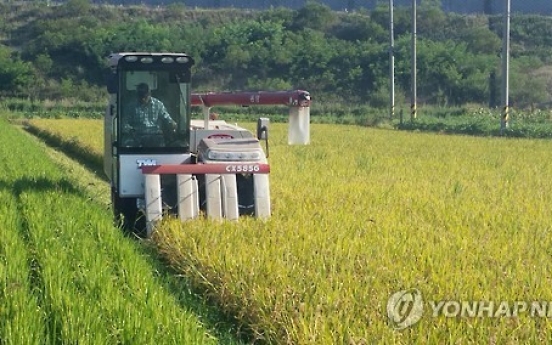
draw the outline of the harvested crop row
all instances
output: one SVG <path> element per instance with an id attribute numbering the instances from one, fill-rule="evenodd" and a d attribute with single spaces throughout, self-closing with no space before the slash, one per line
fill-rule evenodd
<path id="1" fill-rule="evenodd" d="M 127 241 L 118 234 L 111 224 L 111 219 L 74 191 L 65 189 L 63 181 L 44 182 L 44 189 L 37 191 L 22 191 L 20 197 L 24 216 L 27 221 L 29 237 L 37 250 L 36 259 L 40 264 L 40 274 L 43 284 L 44 302 L 50 316 L 50 334 L 67 343 L 204 343 L 209 341 L 194 319 L 175 306 L 175 298 L 166 292 L 166 287 L 155 283 L 156 277 L 149 271 L 150 265 Z"/>
<path id="2" fill-rule="evenodd" d="M 25 143 L 20 143 L 16 132 L 10 129 L 3 130 L 0 139 L 0 157 L 3 157 L 2 175 L 0 179 L 0 223 L 2 227 L 2 237 L 0 241 L 0 344 L 41 344 L 44 332 L 44 316 L 41 311 L 39 301 L 40 297 L 34 279 L 34 263 L 32 259 L 32 250 L 28 247 L 21 230 L 21 220 L 16 196 L 13 192 L 14 181 L 18 167 L 14 166 L 15 162 L 6 158 L 18 154 L 26 149 Z M 0 127 L 6 126 L 4 121 L 0 120 Z"/>
<path id="3" fill-rule="evenodd" d="M 0 240 L 0 344 L 42 344 L 45 320 L 39 306 L 38 294 L 32 280 L 32 262 L 30 256 L 29 249 L 21 235 L 17 204 L 12 192 L 3 185 L 0 189 L 0 224 L 2 224 L 2 240 Z"/>
<path id="4" fill-rule="evenodd" d="M 218 342 L 199 321 L 196 315 L 182 307 L 189 295 L 174 289 L 174 282 L 155 270 L 155 265 L 140 244 L 125 238 L 121 231 L 113 226 L 110 212 L 92 201 L 51 161 L 46 158 L 43 151 L 20 132 L 2 120 L 0 124 L 3 134 L 0 138 L 0 154 L 5 165 L 1 194 L 10 202 L 1 209 L 1 218 L 9 231 L 7 239 L 12 241 L 1 244 L 0 267 L 10 277 L 0 277 L 2 282 L 11 282 L 14 274 L 21 281 L 20 289 L 6 292 L 7 283 L 0 291 L 0 307 L 9 306 L 28 297 L 28 307 L 17 306 L 27 319 L 21 321 L 14 312 L 0 322 L 1 342 L 8 344 L 34 343 L 39 344 L 108 344 L 117 343 L 140 344 L 213 344 Z M 19 252 L 13 258 L 5 253 Z M 28 308 L 35 312 L 29 315 Z"/>

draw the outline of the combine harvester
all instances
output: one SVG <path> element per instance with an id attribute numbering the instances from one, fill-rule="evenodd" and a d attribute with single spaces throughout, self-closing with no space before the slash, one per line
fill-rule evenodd
<path id="1" fill-rule="evenodd" d="M 110 96 L 104 122 L 104 170 L 111 183 L 113 209 L 116 221 L 144 236 L 150 236 L 156 223 L 166 214 L 176 215 L 182 220 L 197 218 L 203 211 L 209 218 L 237 220 L 243 214 L 267 219 L 271 214 L 269 179 L 270 166 L 259 140 L 265 140 L 268 154 L 268 134 L 269 120 L 263 117 L 257 121 L 257 135 L 241 127 L 210 118 L 211 107 L 221 105 L 284 105 L 290 108 L 288 144 L 309 144 L 310 94 L 303 90 L 288 91 L 230 92 L 195 94 L 191 93 L 191 69 L 195 61 L 185 53 L 161 53 L 125 52 L 110 55 L 108 60 L 111 71 L 106 85 Z M 191 120 L 191 106 L 202 106 L 204 119 Z M 143 108 L 137 102 L 142 97 L 154 97 L 153 103 Z M 164 116 L 151 117 L 164 107 L 172 120 L 163 121 Z"/>

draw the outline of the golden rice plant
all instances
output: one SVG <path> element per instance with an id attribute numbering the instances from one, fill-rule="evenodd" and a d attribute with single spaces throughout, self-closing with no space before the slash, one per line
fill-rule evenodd
<path id="1" fill-rule="evenodd" d="M 285 142 L 285 127 L 275 126 L 271 151 L 273 217 L 266 222 L 246 218 L 234 223 L 203 221 L 164 223 L 154 237 L 159 248 L 173 265 L 195 280 L 220 304 L 253 329 L 254 333 L 275 343 L 313 344 L 396 343 L 490 342 L 503 343 L 511 341 L 542 342 L 549 338 L 551 324 L 547 318 L 444 318 L 426 314 L 419 323 L 403 331 L 395 331 L 389 323 L 386 308 L 388 297 L 401 289 L 418 288 L 427 300 L 512 301 L 550 300 L 552 293 L 548 260 L 551 244 L 548 206 L 551 202 L 552 186 L 548 177 L 552 170 L 549 155 L 552 144 L 546 141 L 508 140 L 401 133 L 363 128 L 321 125 L 312 127 L 312 144 L 304 147 L 288 147 Z"/>
<path id="2" fill-rule="evenodd" d="M 392 328 L 386 309 L 389 296 L 400 290 L 414 288 L 419 290 L 426 301 L 552 301 L 550 251 L 552 247 L 549 205 L 552 201 L 552 164 L 549 158 L 552 146 L 550 141 L 468 137 L 398 132 L 349 126 L 311 125 L 312 143 L 307 146 L 287 146 L 285 125 L 273 124 L 271 128 L 270 145 L 272 217 L 267 222 L 245 217 L 236 222 L 197 220 L 181 223 L 175 220 L 164 221 L 155 232 L 153 242 L 169 263 L 188 277 L 214 301 L 248 328 L 256 338 L 272 343 L 314 344 L 429 343 L 544 343 L 550 338 L 552 324 L 547 317 L 532 317 L 526 313 L 515 317 L 449 317 L 432 314 L 427 303 L 421 321 L 401 331 Z"/>

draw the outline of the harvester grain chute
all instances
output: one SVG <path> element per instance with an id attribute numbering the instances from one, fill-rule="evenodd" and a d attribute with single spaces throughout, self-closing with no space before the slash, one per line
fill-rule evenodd
<path id="1" fill-rule="evenodd" d="M 104 121 L 104 170 L 111 183 L 113 211 L 116 219 L 127 229 L 146 232 L 140 235 L 150 236 L 156 222 L 167 214 L 173 214 L 184 220 L 196 218 L 202 213 L 211 218 L 234 220 L 245 214 L 265 219 L 271 215 L 269 179 L 270 166 L 260 141 L 268 139 L 269 118 L 259 118 L 256 134 L 237 125 L 210 118 L 211 107 L 222 105 L 282 105 L 290 108 L 288 144 L 309 144 L 310 96 L 307 91 L 214 92 L 195 94 L 191 93 L 191 69 L 195 61 L 185 53 L 166 53 L 124 52 L 110 55 L 108 60 L 110 69 L 108 81 L 109 102 Z M 191 106 L 202 106 L 204 119 L 191 119 Z"/>

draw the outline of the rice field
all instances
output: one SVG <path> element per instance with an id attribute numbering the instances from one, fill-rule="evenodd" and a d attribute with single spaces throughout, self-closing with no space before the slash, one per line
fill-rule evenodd
<path id="1" fill-rule="evenodd" d="M 509 139 L 409 133 L 349 126 L 312 125 L 310 146 L 287 146 L 286 124 L 272 124 L 270 137 L 271 193 L 274 215 L 266 222 L 246 217 L 236 222 L 193 221 L 182 223 L 172 219 L 162 222 L 151 241 L 168 264 L 188 278 L 192 285 L 224 312 L 231 315 L 260 342 L 279 344 L 441 344 L 446 343 L 493 344 L 547 343 L 552 335 L 552 314 L 497 309 L 500 304 L 506 307 L 526 303 L 552 301 L 552 250 L 550 206 L 552 202 L 552 181 L 551 141 L 545 140 Z M 424 312 L 414 324 L 398 329 L 386 310 L 390 296 L 399 291 L 413 289 L 422 296 Z M 71 142 L 89 147 L 100 157 L 104 148 L 90 143 L 103 133 L 99 124 L 86 126 L 90 130 Z M 60 134 L 61 138 L 74 136 L 70 129 L 79 123 L 40 120 L 31 124 Z M 475 313 L 456 313 L 455 305 L 494 305 Z M 447 303 L 447 309 L 435 309 L 440 302 Z"/>

